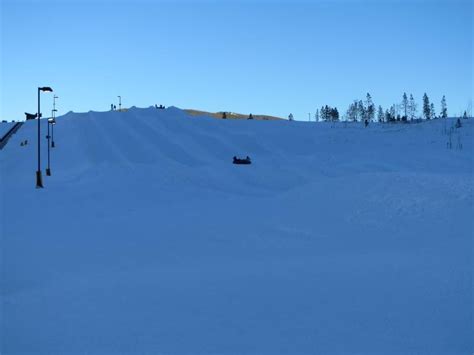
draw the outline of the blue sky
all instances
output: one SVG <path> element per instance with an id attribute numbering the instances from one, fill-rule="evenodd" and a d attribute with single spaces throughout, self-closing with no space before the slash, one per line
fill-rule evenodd
<path id="1" fill-rule="evenodd" d="M 291 111 L 297 119 L 307 120 L 308 115 L 324 104 L 337 106 L 342 113 L 354 99 L 364 98 L 369 91 L 376 103 L 385 107 L 400 101 L 402 92 L 413 93 L 420 107 L 422 94 L 426 91 L 438 110 L 442 94 L 447 96 L 449 114 L 456 114 L 465 109 L 473 96 L 473 6 L 471 0 L 413 0 L 367 1 L 359 0 L 313 1 L 106 1 L 1 0 L 1 86 L 0 119 L 23 119 L 25 111 L 36 112 L 36 86 L 52 86 L 58 97 L 59 114 L 69 111 L 108 110 L 111 103 L 117 104 L 117 95 L 123 96 L 123 105 L 144 107 L 159 104 L 213 111 L 228 111 L 271 114 L 286 117 Z M 44 95 L 44 112 L 51 112 L 52 95 Z"/>

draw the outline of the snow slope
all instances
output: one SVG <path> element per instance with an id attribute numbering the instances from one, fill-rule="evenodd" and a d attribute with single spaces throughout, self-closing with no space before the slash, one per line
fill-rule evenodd
<path id="1" fill-rule="evenodd" d="M 359 124 L 338 125 L 280 121 L 242 121 L 193 118 L 175 107 L 164 110 L 131 108 L 128 112 L 70 113 L 56 120 L 51 178 L 44 176 L 45 190 L 35 190 L 35 122 L 27 121 L 0 153 L 2 217 L 1 262 L 1 354 L 277 354 L 468 354 L 473 352 L 473 248 L 473 123 L 467 120 L 453 135 L 453 150 L 446 149 L 447 137 L 442 120 L 414 125 L 372 125 L 365 129 Z M 252 166 L 231 165 L 233 155 L 253 157 Z M 21 148 L 24 138 L 33 143 Z M 455 149 L 459 140 L 464 149 Z M 47 154 L 43 143 L 43 163 Z"/>
<path id="2" fill-rule="evenodd" d="M 15 124 L 14 122 L 0 122 L 0 138 L 2 138 Z"/>

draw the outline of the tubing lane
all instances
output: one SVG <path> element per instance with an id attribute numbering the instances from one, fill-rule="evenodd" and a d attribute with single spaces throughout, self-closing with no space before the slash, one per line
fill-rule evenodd
<path id="1" fill-rule="evenodd" d="M 18 130 L 23 124 L 23 122 L 17 122 L 9 131 L 4 134 L 2 138 L 0 138 L 0 149 L 1 151 L 8 142 L 12 135 L 16 133 Z"/>

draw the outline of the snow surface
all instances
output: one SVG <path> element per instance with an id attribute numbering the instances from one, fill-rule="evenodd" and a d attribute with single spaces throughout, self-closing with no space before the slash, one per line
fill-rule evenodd
<path id="1" fill-rule="evenodd" d="M 452 135 L 453 149 L 446 149 L 447 137 L 442 120 L 411 125 L 389 125 L 333 124 L 278 121 L 241 121 L 191 117 L 175 107 L 164 110 L 131 108 L 128 112 L 71 113 L 57 119 L 50 177 L 44 176 L 45 189 L 35 190 L 36 150 L 36 121 L 27 121 L 0 153 L 1 181 L 1 354 L 346 354 L 468 354 L 473 352 L 473 122 L 468 120 Z M 253 157 L 251 166 L 231 165 L 233 155 Z M 46 146 L 43 142 L 43 170 L 46 162 Z M 19 143 L 26 138 L 32 143 L 23 148 Z"/>
<path id="2" fill-rule="evenodd" d="M 2 137 L 16 124 L 13 122 L 0 122 L 0 138 L 4 138 Z"/>

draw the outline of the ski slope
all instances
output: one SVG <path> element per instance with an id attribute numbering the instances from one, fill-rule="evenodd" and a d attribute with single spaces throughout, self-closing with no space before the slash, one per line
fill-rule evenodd
<path id="1" fill-rule="evenodd" d="M 1 183 L 1 354 L 450 354 L 470 354 L 473 350 L 473 125 L 471 119 L 452 134 L 453 149 L 448 149 L 443 120 L 411 125 L 335 124 L 277 121 L 220 120 L 190 116 L 174 107 L 164 110 L 132 108 L 126 112 L 69 113 L 56 119 L 54 148 L 51 155 L 52 177 L 43 176 L 45 189 L 35 190 L 36 150 L 36 122 L 27 121 L 0 153 Z M 233 155 L 253 157 L 251 166 L 233 166 Z M 46 139 L 42 146 L 43 175 L 46 162 Z M 42 122 L 42 136 L 46 134 L 46 122 Z M 28 146 L 19 146 L 27 138 Z"/>

